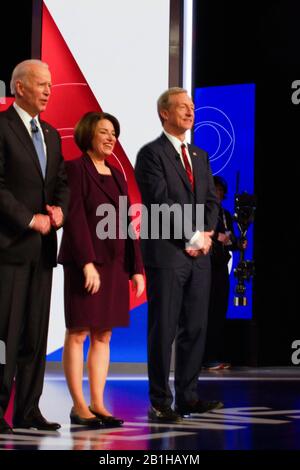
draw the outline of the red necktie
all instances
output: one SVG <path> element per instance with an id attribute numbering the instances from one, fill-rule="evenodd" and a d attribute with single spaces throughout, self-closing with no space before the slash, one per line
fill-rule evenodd
<path id="1" fill-rule="evenodd" d="M 189 179 L 193 192 L 194 190 L 194 178 L 191 166 L 188 159 L 186 151 L 186 147 L 185 144 L 182 144 L 181 147 L 184 164 L 188 179 Z"/>

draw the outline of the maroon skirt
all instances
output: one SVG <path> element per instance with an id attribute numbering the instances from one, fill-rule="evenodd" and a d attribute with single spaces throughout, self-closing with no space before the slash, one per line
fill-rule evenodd
<path id="1" fill-rule="evenodd" d="M 118 258 L 108 265 L 96 266 L 100 274 L 101 285 L 99 291 L 95 294 L 91 294 L 84 288 L 85 280 L 83 270 L 74 265 L 68 265 L 64 266 L 65 318 L 66 327 L 71 329 L 74 328 L 96 328 L 102 330 L 112 329 L 114 327 L 127 327 L 129 324 L 129 274 L 125 271 L 123 259 Z"/>

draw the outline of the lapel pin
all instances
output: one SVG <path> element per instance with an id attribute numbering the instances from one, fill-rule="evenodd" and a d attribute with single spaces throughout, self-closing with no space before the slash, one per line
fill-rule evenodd
<path id="1" fill-rule="evenodd" d="M 195 152 L 193 152 L 193 156 L 197 156 L 197 153 Z"/>

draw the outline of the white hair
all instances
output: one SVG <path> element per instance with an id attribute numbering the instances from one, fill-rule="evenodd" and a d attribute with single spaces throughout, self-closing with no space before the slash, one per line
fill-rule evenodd
<path id="1" fill-rule="evenodd" d="M 12 94 L 15 95 L 16 93 L 16 81 L 18 80 L 22 80 L 26 79 L 26 78 L 30 72 L 31 66 L 34 65 L 39 65 L 49 69 L 48 64 L 40 60 L 36 59 L 30 59 L 21 62 L 17 64 L 12 73 L 12 75 L 10 85 L 10 89 Z"/>

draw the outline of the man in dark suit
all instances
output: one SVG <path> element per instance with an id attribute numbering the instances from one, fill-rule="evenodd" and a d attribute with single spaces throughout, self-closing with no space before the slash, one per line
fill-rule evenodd
<path id="1" fill-rule="evenodd" d="M 159 228 L 153 226 L 154 222 L 153 218 L 143 219 L 151 228 L 148 232 L 159 231 L 158 237 L 146 239 L 142 229 L 142 249 L 147 280 L 148 314 L 148 369 L 151 406 L 148 413 L 149 419 L 158 422 L 175 422 L 180 420 L 180 416 L 202 412 L 223 406 L 220 402 L 199 400 L 197 385 L 205 341 L 210 283 L 210 259 L 207 255 L 211 246 L 211 237 L 217 221 L 218 207 L 213 180 L 207 155 L 203 150 L 187 143 L 185 133 L 192 128 L 194 120 L 194 105 L 186 90 L 179 88 L 171 88 L 161 95 L 158 101 L 158 113 L 163 126 L 163 133 L 159 138 L 143 147 L 138 154 L 136 164 L 136 177 L 142 196 L 142 201 L 149 215 L 154 204 L 163 204 L 171 209 L 177 203 L 177 213 L 170 214 L 171 233 L 169 238 L 162 236 L 166 227 L 161 216 Z M 171 407 L 173 397 L 169 385 L 169 378 L 172 344 L 176 336 L 175 381 L 175 412 Z M 204 220 L 197 219 L 197 208 L 204 204 Z M 178 206 L 181 210 L 181 217 L 178 213 Z"/>
<path id="2" fill-rule="evenodd" d="M 7 111 L 0 113 L 0 322 L 0 339 L 6 344 L 6 364 L 0 365 L 0 432 L 11 432 L 11 428 L 3 417 L 9 401 L 14 375 L 16 382 L 16 388 L 13 423 L 15 427 L 55 430 L 61 426 L 57 423 L 50 423 L 42 415 L 39 409 L 39 400 L 42 392 L 44 375 L 52 276 L 52 269 L 56 264 L 56 254 L 57 248 L 56 231 L 63 223 L 68 203 L 68 189 L 61 149 L 60 137 L 55 129 L 38 118 L 39 113 L 45 110 L 51 91 L 51 76 L 47 64 L 37 60 L 28 60 L 17 65 L 12 74 L 11 89 L 16 101 Z"/>

